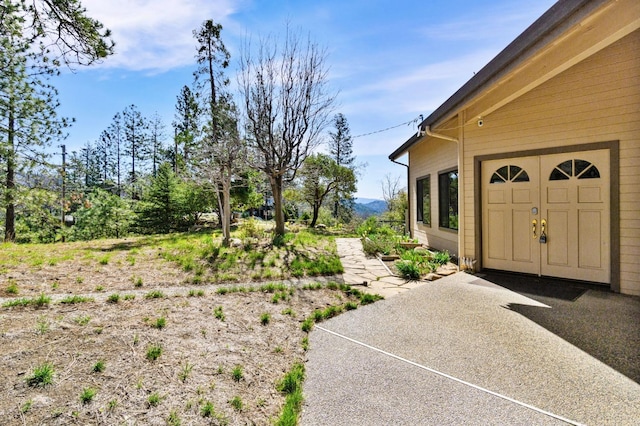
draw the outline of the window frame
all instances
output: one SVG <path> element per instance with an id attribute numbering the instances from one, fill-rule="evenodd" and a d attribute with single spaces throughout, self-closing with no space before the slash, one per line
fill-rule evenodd
<path id="1" fill-rule="evenodd" d="M 455 167 L 438 172 L 438 224 L 440 229 L 452 232 L 458 232 L 459 228 L 459 174 L 458 167 Z M 451 194 L 451 182 L 450 175 L 455 172 L 456 178 L 455 205 L 456 209 L 457 227 L 452 227 L 451 224 L 452 215 L 450 213 L 452 201 Z"/>
<path id="2" fill-rule="evenodd" d="M 431 175 L 427 175 L 416 178 L 416 221 L 421 222 L 425 226 L 431 227 L 432 223 L 431 204 L 432 206 L 431 191 Z M 428 220 L 426 221 L 424 220 L 425 216 L 424 205 L 424 195 L 425 181 L 427 184 L 427 188 L 429 204 L 428 215 Z"/>

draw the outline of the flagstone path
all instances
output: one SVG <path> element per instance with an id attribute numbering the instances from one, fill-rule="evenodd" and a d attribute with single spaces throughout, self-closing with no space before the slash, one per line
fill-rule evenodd
<path id="1" fill-rule="evenodd" d="M 429 281 L 410 281 L 393 275 L 383 263 L 379 259 L 375 258 L 367 257 L 363 251 L 361 242 L 359 238 L 337 238 L 336 241 L 338 254 L 340 257 L 344 270 L 343 277 L 344 283 L 354 286 L 362 286 L 362 290 L 367 292 L 381 295 L 386 298 L 421 286 Z"/>

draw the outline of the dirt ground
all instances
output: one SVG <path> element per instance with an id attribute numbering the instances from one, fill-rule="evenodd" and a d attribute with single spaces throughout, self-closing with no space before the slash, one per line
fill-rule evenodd
<path id="1" fill-rule="evenodd" d="M 0 401 L 0 416 L 3 424 L 164 424 L 171 411 L 175 411 L 185 424 L 211 424 L 212 419 L 202 417 L 201 411 L 205 402 L 211 402 L 221 418 L 212 423 L 247 424 L 270 424 L 279 414 L 284 400 L 276 388 L 277 383 L 294 363 L 304 361 L 302 322 L 314 309 L 345 302 L 346 298 L 340 291 L 323 290 L 296 290 L 288 301 L 272 302 L 273 294 L 261 292 L 219 294 L 210 292 L 201 297 L 184 295 L 153 299 L 138 297 L 117 303 L 97 302 L 68 305 L 56 304 L 43 308 L 4 308 L 0 315 L 0 375 L 3 379 Z M 36 365 L 51 362 L 55 369 L 53 384 L 42 387 L 28 385 L 27 380 Z M 85 404 L 79 399 L 83 389 L 90 387 L 98 391 L 92 401 Z M 148 360 L 146 354 L 151 345 L 159 345 L 163 352 L 155 362 Z M 158 406 L 150 406 L 147 399 L 155 391 L 161 396 Z M 242 370 L 242 380 L 235 381 L 231 373 L 238 365 Z M 243 404 L 240 410 L 233 408 L 229 402 L 238 396 Z M 225 321 L 215 318 L 214 310 L 221 306 Z M 104 372 L 93 372 L 98 360 L 105 363 Z M 154 327 L 160 317 L 166 318 L 166 326 L 161 329 Z M 260 316 L 270 314 L 270 322 L 263 326 Z"/>
<path id="2" fill-rule="evenodd" d="M 358 300 L 337 289 L 306 289 L 294 285 L 275 302 L 273 292 L 262 291 L 218 293 L 223 284 L 195 285 L 190 283 L 189 274 L 161 259 L 152 251 L 139 250 L 133 263 L 126 251 L 111 253 L 108 263 L 99 262 L 103 249 L 95 242 L 96 256 L 86 256 L 86 245 L 80 245 L 77 253 L 55 261 L 56 246 L 51 246 L 52 254 L 37 266 L 11 262 L 5 250 L 4 268 L 0 273 L 0 300 L 2 304 L 19 298 L 34 299 L 45 293 L 52 301 L 39 306 L 0 307 L 0 424 L 5 425 L 58 425 L 123 424 L 128 425 L 201 424 L 272 424 L 282 410 L 284 397 L 277 389 L 277 384 L 294 364 L 305 360 L 303 322 L 314 310 Z M 35 368 L 49 362 L 54 371 L 52 384 L 41 386 L 28 382 Z M 64 297 L 83 295 L 93 300 L 76 303 L 61 303 Z M 153 346 L 162 348 L 157 360 L 149 360 L 148 353 Z M 90 401 L 81 401 L 81 394 L 90 388 L 96 391 Z M 20 290 L 17 295 L 10 290 L 12 283 Z M 156 299 L 150 297 L 153 291 L 161 292 Z M 100 361 L 105 368 L 102 372 L 96 366 Z M 205 407 L 214 407 L 207 414 Z"/>

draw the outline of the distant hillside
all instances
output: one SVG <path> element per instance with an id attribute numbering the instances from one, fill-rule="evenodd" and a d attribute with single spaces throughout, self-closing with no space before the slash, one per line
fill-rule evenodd
<path id="1" fill-rule="evenodd" d="M 371 216 L 378 215 L 385 211 L 386 211 L 387 207 L 385 202 L 381 200 L 360 199 L 356 199 L 355 210 L 357 215 L 365 218 Z"/>

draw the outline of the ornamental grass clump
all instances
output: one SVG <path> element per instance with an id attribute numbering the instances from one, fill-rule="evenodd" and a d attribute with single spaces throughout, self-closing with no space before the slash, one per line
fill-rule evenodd
<path id="1" fill-rule="evenodd" d="M 421 275 L 420 270 L 418 266 L 414 261 L 408 260 L 399 260 L 395 265 L 398 270 L 403 277 L 409 279 L 419 279 Z"/>

